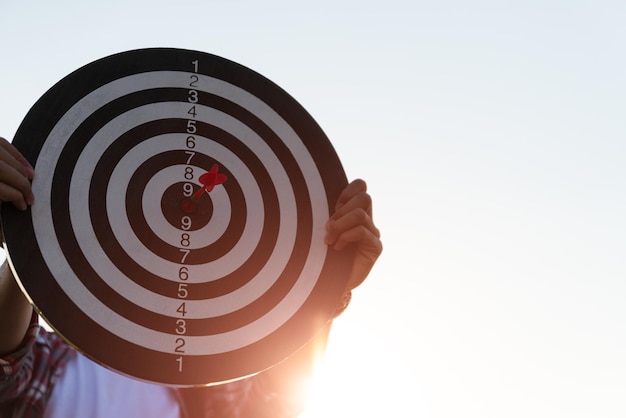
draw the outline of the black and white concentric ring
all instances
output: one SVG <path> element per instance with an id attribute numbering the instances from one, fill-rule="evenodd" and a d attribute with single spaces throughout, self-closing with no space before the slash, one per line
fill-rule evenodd
<path id="1" fill-rule="evenodd" d="M 121 264 L 107 255 L 107 244 L 92 226 L 92 196 L 100 194 L 108 223 L 117 245 L 142 269 L 164 281 L 175 281 L 181 265 L 149 250 L 135 233 L 126 203 L 127 188 L 138 167 L 148 159 L 183 150 L 185 132 L 168 132 L 145 138 L 118 159 L 104 190 L 97 190 L 94 173 L 99 161 L 116 140 L 130 130 L 160 119 L 189 119 L 187 112 L 189 105 L 183 101 L 153 101 L 112 116 L 89 137 L 76 156 L 71 158 L 65 155 L 65 147 L 76 131 L 83 128 L 87 120 L 110 103 L 133 94 L 158 96 L 160 89 L 188 91 L 188 74 L 174 71 L 156 71 L 128 76 L 111 81 L 82 98 L 65 113 L 51 131 L 39 154 L 33 189 L 40 203 L 33 207 L 33 229 L 38 241 L 52 243 L 41 247 L 42 256 L 58 284 L 79 309 L 101 326 L 126 341 L 159 352 L 172 352 L 172 330 L 158 324 L 144 323 L 130 312 L 119 313 L 118 307 L 107 304 L 74 271 L 89 268 L 106 287 L 141 311 L 151 312 L 156 316 L 174 316 L 180 301 L 174 294 L 167 296 L 135 281 Z M 298 201 L 290 172 L 265 139 L 235 115 L 197 104 L 198 121 L 207 125 L 207 130 L 219 130 L 235 138 L 246 138 L 234 148 L 210 135 L 198 136 L 196 152 L 217 160 L 229 172 L 242 191 L 246 209 L 245 224 L 239 240 L 228 253 L 218 259 L 189 264 L 190 285 L 207 286 L 236 271 L 258 248 L 267 214 L 262 195 L 266 185 L 259 182 L 247 159 L 233 149 L 247 148 L 267 170 L 278 204 L 280 225 L 266 261 L 242 286 L 211 298 L 210 304 L 201 299 L 187 299 L 187 318 L 200 320 L 231 314 L 251 304 L 272 287 L 292 260 L 298 227 Z M 240 349 L 261 340 L 282 326 L 306 301 L 324 264 L 327 249 L 323 244 L 324 223 L 328 216 L 328 203 L 316 197 L 325 196 L 324 186 L 314 160 L 293 128 L 277 113 L 263 101 L 239 87 L 219 79 L 199 74 L 198 91 L 227 100 L 251 114 L 279 138 L 299 167 L 306 191 L 310 196 L 310 243 L 298 269 L 301 273 L 280 299 L 260 316 L 241 321 L 238 327 L 207 335 L 186 335 L 186 355 L 212 355 Z M 147 225 L 162 242 L 176 248 L 176 231 L 159 212 L 160 199 L 168 187 L 183 180 L 184 164 L 170 164 L 157 171 L 148 179 L 142 192 L 141 203 Z M 214 213 L 226 215 L 215 216 L 201 229 L 189 232 L 192 251 L 212 244 L 227 232 L 233 209 L 227 186 L 215 189 L 210 196 Z M 60 215 L 53 213 L 51 204 L 41 204 L 55 199 L 56 188 L 50 180 L 58 176 L 57 169 L 66 158 L 75 161 L 68 183 L 68 206 L 69 224 L 59 223 Z M 75 241 L 81 252 L 79 266 L 70 261 L 64 244 L 66 240 Z"/>

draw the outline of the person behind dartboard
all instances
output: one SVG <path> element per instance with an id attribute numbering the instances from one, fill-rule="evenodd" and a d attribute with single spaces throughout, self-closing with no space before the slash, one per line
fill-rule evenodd
<path id="1" fill-rule="evenodd" d="M 268 417 L 277 418 L 298 416 L 305 406 L 301 388 L 310 379 L 320 347 L 324 347 L 332 321 L 313 340 L 283 362 L 254 376 L 229 383 L 202 388 L 176 389 L 140 381 L 123 376 L 93 362 L 70 347 L 56 334 L 39 327 L 37 315 L 18 286 L 6 262 L 0 268 L 0 418 L 11 417 L 97 418 L 102 417 L 216 418 L 237 417 L 253 418 Z M 340 195 L 334 211 L 326 226 L 325 242 L 338 251 L 352 245 L 356 250 L 344 300 L 348 301 L 352 290 L 364 281 L 382 251 L 380 234 L 372 219 L 372 201 L 363 180 L 355 180 L 346 186 Z M 21 210 L 25 210 L 36 201 L 30 183 L 35 175 L 34 169 L 13 145 L 0 137 L 0 204 L 11 204 Z M 337 313 L 346 307 L 339 306 Z"/>

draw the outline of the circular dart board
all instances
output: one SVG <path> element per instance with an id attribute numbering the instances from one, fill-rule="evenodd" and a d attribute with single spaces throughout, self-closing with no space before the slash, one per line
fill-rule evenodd
<path id="1" fill-rule="evenodd" d="M 36 168 L 33 189 L 37 202 L 24 213 L 7 204 L 1 208 L 8 260 L 21 286 L 37 310 L 72 346 L 104 366 L 138 379 L 173 386 L 193 386 L 223 382 L 255 374 L 283 360 L 315 336 L 330 318 L 346 286 L 349 260 L 324 245 L 325 224 L 347 179 L 330 142 L 310 115 L 287 92 L 254 71 L 220 57 L 197 51 L 158 48 L 131 51 L 109 56 L 82 67 L 57 83 L 32 107 L 12 142 Z"/>

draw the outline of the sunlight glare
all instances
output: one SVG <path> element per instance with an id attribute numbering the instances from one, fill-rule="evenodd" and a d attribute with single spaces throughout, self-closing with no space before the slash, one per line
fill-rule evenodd
<path id="1" fill-rule="evenodd" d="M 385 340 L 384 336 L 376 332 L 346 312 L 343 316 L 337 319 L 333 325 L 325 357 L 318 365 L 309 396 L 308 409 L 301 414 L 299 418 L 325 418 L 367 416 L 384 416 L 407 417 L 416 416 L 416 411 L 424 412 L 426 408 L 421 400 L 423 393 L 418 389 L 417 378 L 397 350 Z"/>

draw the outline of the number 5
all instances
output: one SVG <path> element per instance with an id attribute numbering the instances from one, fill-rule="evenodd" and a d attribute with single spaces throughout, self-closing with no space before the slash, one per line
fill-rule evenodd
<path id="1" fill-rule="evenodd" d="M 184 299 L 188 297 L 187 283 L 179 283 L 178 292 L 178 296 L 179 298 Z"/>

